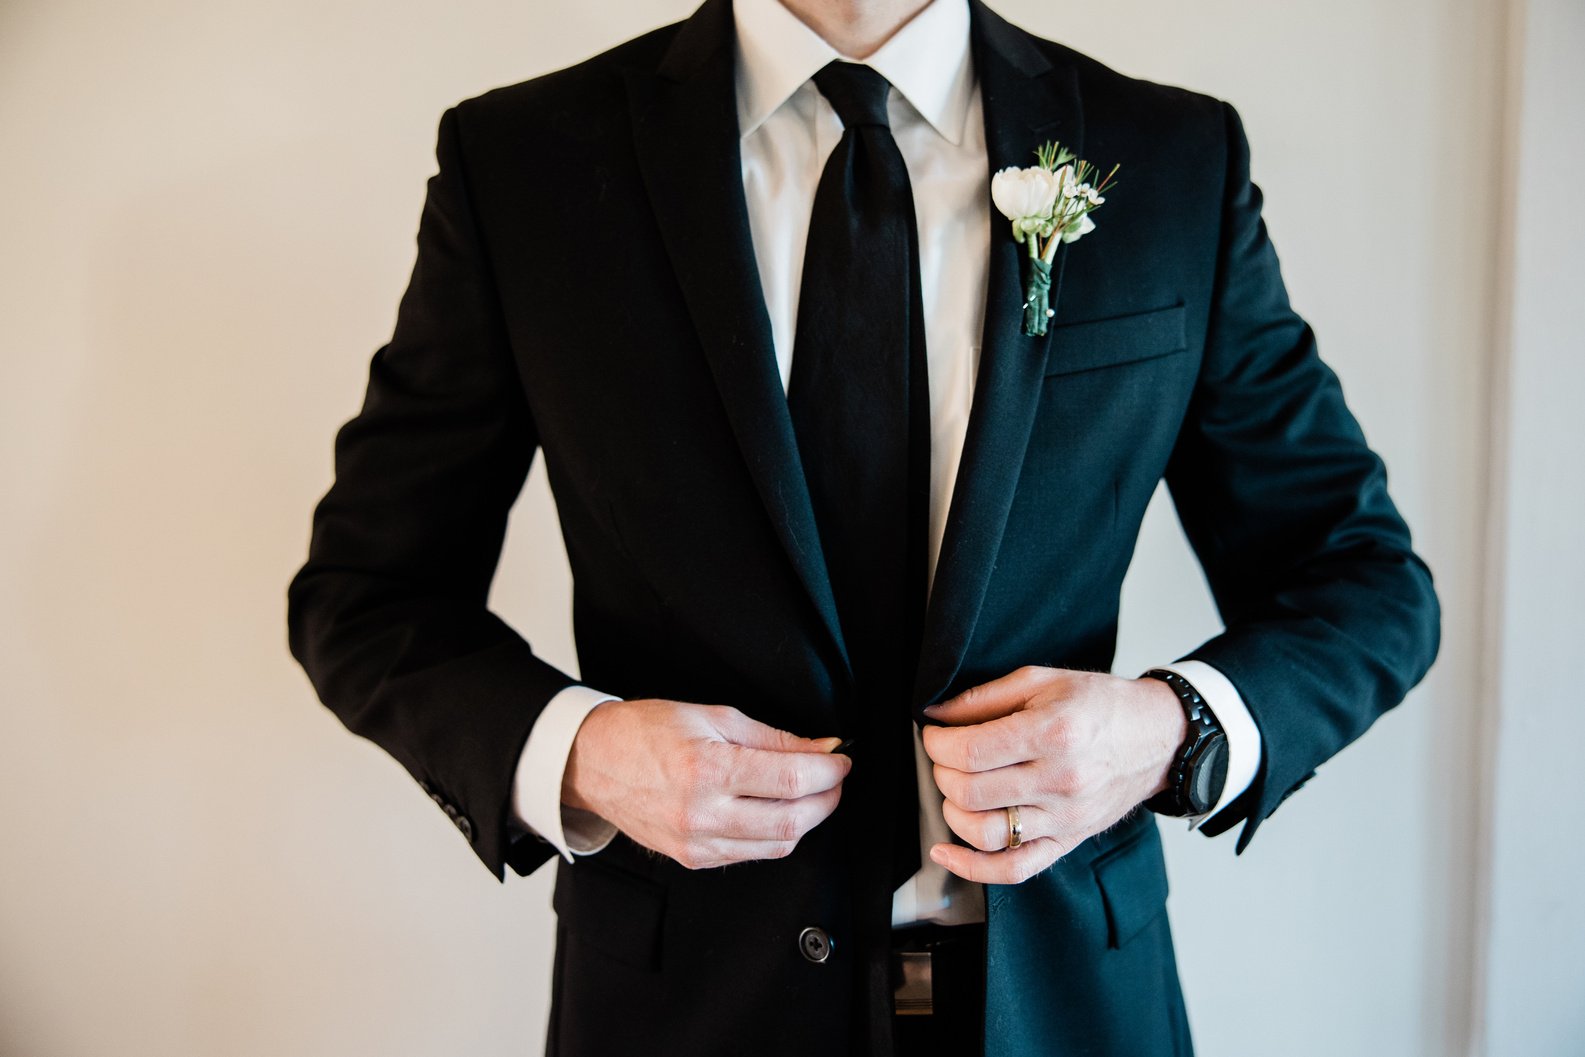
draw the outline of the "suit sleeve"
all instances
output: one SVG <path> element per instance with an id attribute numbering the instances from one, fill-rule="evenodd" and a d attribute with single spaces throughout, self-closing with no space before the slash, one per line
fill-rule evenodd
<path id="1" fill-rule="evenodd" d="M 507 830 L 515 765 L 534 721 L 550 698 L 577 680 L 536 656 L 526 641 L 487 608 L 488 590 L 498 562 L 508 516 L 537 450 L 538 438 L 507 340 L 498 297 L 470 204 L 461 151 L 457 106 L 440 118 L 436 151 L 439 172 L 430 177 L 417 235 L 417 256 L 390 341 L 373 353 L 362 409 L 335 434 L 333 484 L 314 509 L 308 557 L 287 588 L 289 645 L 325 705 L 352 731 L 386 749 L 445 811 L 499 881 L 508 863 L 524 874 L 554 853 L 548 844 Z"/>
<path id="2" fill-rule="evenodd" d="M 1223 672 L 1241 694 L 1259 730 L 1263 758 L 1247 790 L 1201 828 L 1212 835 L 1245 821 L 1236 850 L 1243 851 L 1262 822 L 1326 760 L 1358 737 L 1381 714 L 1398 704 L 1427 671 L 1438 650 L 1440 614 L 1430 571 L 1412 549 L 1410 532 L 1388 494 L 1384 463 L 1368 446 L 1332 370 L 1319 358 L 1312 329 L 1291 308 L 1261 214 L 1261 192 L 1250 180 L 1248 143 L 1237 112 L 1224 102 L 1227 156 L 1218 262 L 1202 369 L 1168 468 L 1167 483 L 1188 538 L 1204 568 L 1226 630 L 1187 655 Z"/>

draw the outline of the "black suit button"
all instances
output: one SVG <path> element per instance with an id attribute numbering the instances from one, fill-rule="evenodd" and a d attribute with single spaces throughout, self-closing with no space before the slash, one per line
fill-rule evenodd
<path id="1" fill-rule="evenodd" d="M 811 926 L 801 930 L 798 941 L 800 952 L 805 959 L 812 963 L 818 964 L 826 962 L 830 956 L 834 944 L 830 936 L 822 928 Z"/>
<path id="2" fill-rule="evenodd" d="M 471 843 L 473 839 L 473 832 L 471 824 L 466 817 L 458 815 L 454 817 L 455 823 L 466 839 Z"/>

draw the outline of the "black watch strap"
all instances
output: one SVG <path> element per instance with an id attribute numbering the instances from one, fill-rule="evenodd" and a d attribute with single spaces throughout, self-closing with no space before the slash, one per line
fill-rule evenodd
<path id="1" fill-rule="evenodd" d="M 1145 807 L 1157 813 L 1177 817 L 1203 814 L 1215 806 L 1225 784 L 1227 768 L 1227 748 L 1225 734 L 1209 706 L 1192 684 L 1176 673 L 1165 669 L 1151 669 L 1140 676 L 1159 680 L 1167 684 L 1179 698 L 1188 722 L 1188 733 L 1169 771 L 1167 789 L 1144 802 Z"/>

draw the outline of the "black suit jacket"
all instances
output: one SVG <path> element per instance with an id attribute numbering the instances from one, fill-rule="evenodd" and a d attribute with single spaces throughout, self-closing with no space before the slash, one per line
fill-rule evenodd
<path id="1" fill-rule="evenodd" d="M 290 644 L 322 699 L 353 731 L 382 745 L 448 811 L 494 876 L 532 871 L 553 854 L 542 840 L 508 838 L 509 791 L 519 751 L 544 704 L 576 679 L 544 661 L 485 605 L 509 511 L 538 450 L 543 452 L 574 579 L 573 623 L 583 679 L 616 695 L 731 704 L 768 723 L 815 737 L 853 729 L 848 664 L 778 374 L 750 239 L 740 175 L 728 0 L 707 0 L 695 14 L 569 68 L 467 99 L 443 113 L 414 266 L 391 340 L 373 355 L 364 407 L 336 435 L 336 480 L 315 511 L 309 558 L 288 589 Z M 1035 145 L 1052 138 L 1124 175 L 1094 232 L 1057 254 L 1049 335 L 1021 333 L 1018 249 L 994 210 L 983 348 L 963 457 L 929 608 L 914 701 L 920 707 L 1027 663 L 1107 670 L 1113 657 L 1120 589 L 1148 500 L 1164 475 L 1227 628 L 1186 655 L 1212 663 L 1237 685 L 1261 730 L 1265 753 L 1256 780 L 1214 827 L 1243 823 L 1240 851 L 1276 805 L 1404 695 L 1429 667 L 1438 644 L 1438 602 L 1373 454 L 1283 288 L 1236 111 L 1205 95 L 1125 77 L 1063 46 L 1028 34 L 971 0 L 972 49 L 983 94 L 989 171 L 1030 163 Z M 863 888 L 849 869 L 858 829 L 840 808 L 786 859 L 693 873 L 620 837 L 600 854 L 557 869 L 558 936 L 549 1042 L 553 1054 L 795 1054 L 887 1051 L 889 998 L 876 938 L 891 894 Z M 1024 884 L 988 891 L 987 1055 L 1189 1053 L 1164 904 L 1167 886 L 1154 819 L 1142 811 Z M 796 937 L 809 924 L 829 930 L 836 950 L 825 965 L 804 960 Z"/>

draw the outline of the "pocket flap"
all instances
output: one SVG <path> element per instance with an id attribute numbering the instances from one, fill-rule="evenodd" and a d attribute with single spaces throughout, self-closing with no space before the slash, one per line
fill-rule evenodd
<path id="1" fill-rule="evenodd" d="M 665 890 L 654 882 L 599 862 L 593 857 L 581 857 L 575 864 L 559 863 L 552 904 L 560 920 L 581 939 L 621 962 L 647 969 L 659 969 L 661 929 L 665 902 Z"/>
<path id="2" fill-rule="evenodd" d="M 1109 948 L 1120 947 L 1164 912 L 1169 889 L 1159 833 L 1152 819 L 1150 824 L 1140 828 L 1137 836 L 1097 857 L 1092 863 L 1095 879 L 1101 891 L 1107 920 Z"/>
<path id="3" fill-rule="evenodd" d="M 1050 376 L 1133 362 L 1167 355 L 1187 348 L 1184 305 L 1180 303 L 1158 309 L 1101 319 L 1054 324 L 1051 329 L 1051 347 L 1045 373 Z"/>

